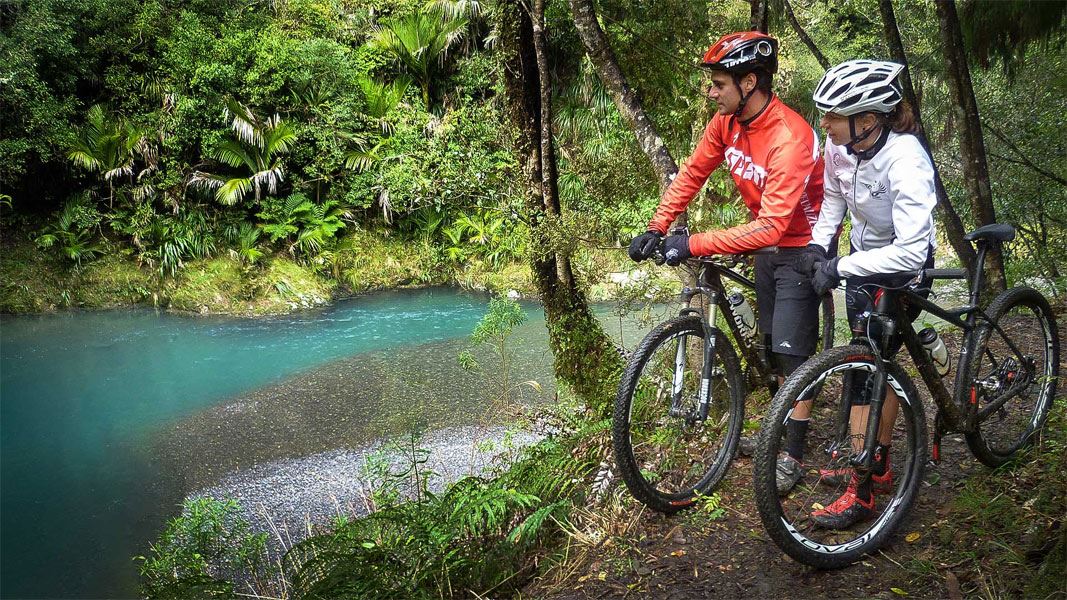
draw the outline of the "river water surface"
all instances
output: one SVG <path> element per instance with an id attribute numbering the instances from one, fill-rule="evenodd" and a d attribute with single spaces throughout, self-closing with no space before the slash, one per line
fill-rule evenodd
<path id="1" fill-rule="evenodd" d="M 378 293 L 298 315 L 272 318 L 189 317 L 143 310 L 0 317 L 0 596 L 7 598 L 132 597 L 137 595 L 137 564 L 130 557 L 143 554 L 186 495 L 262 463 L 357 446 L 415 425 L 430 429 L 469 424 L 484 418 L 486 390 L 482 376 L 460 368 L 456 356 L 468 346 L 467 337 L 486 312 L 488 297 L 443 289 Z M 523 304 L 530 320 L 516 331 L 510 343 L 515 354 L 513 380 L 538 379 L 543 389 L 523 387 L 527 402 L 549 401 L 553 387 L 543 314 L 536 304 Z M 597 309 L 606 329 L 631 348 L 647 328 L 628 319 L 624 327 L 607 306 Z M 478 355 L 487 365 L 491 358 L 484 352 Z"/>

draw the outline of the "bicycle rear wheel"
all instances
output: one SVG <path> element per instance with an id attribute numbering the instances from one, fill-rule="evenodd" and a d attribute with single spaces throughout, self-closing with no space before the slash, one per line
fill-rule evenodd
<path id="1" fill-rule="evenodd" d="M 961 365 L 962 389 L 969 389 L 971 402 L 977 405 L 977 430 L 966 435 L 968 446 L 981 462 L 991 467 L 997 467 L 1009 461 L 1014 454 L 1032 442 L 1047 418 L 1055 393 L 1059 371 L 1059 342 L 1055 319 L 1047 300 L 1038 291 L 1025 287 L 1016 287 L 1001 293 L 988 308 L 987 315 L 1004 333 L 989 325 L 980 328 L 970 355 L 970 364 Z"/>
<path id="2" fill-rule="evenodd" d="M 875 370 L 875 358 L 868 347 L 854 345 L 835 348 L 809 359 L 784 382 L 762 424 L 754 459 L 755 495 L 762 522 L 772 539 L 784 552 L 801 563 L 818 568 L 840 568 L 879 548 L 895 530 L 916 496 L 926 459 L 926 424 L 921 401 L 914 385 L 899 366 L 890 362 L 886 382 L 899 399 L 899 409 L 890 427 L 888 416 L 883 412 L 884 431 L 889 433 L 888 470 L 879 475 L 855 472 L 850 462 L 863 445 L 866 420 L 850 428 L 849 412 L 852 402 L 871 396 L 870 376 Z M 778 459 L 786 450 L 787 420 L 802 397 L 813 401 L 807 432 L 802 444 L 804 451 L 801 480 L 785 494 L 780 496 L 776 483 Z M 867 478 L 874 494 L 873 505 L 865 506 L 866 514 L 857 522 L 834 529 L 819 521 L 819 511 L 836 510 L 837 503 Z"/>
<path id="3" fill-rule="evenodd" d="M 699 316 L 683 316 L 665 322 L 648 334 L 633 354 L 621 381 L 614 408 L 612 431 L 614 455 L 621 475 L 634 497 L 651 508 L 664 513 L 673 513 L 694 503 L 698 495 L 706 493 L 722 479 L 736 450 L 744 419 L 742 374 L 738 360 L 726 336 L 719 329 L 712 329 L 712 339 L 706 341 L 715 344 L 715 359 L 707 385 L 708 411 L 706 419 L 700 417 L 701 376 L 704 359 L 705 333 Z"/>

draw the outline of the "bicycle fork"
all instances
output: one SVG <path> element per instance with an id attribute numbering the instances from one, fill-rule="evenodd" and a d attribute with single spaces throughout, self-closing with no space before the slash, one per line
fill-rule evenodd
<path id="1" fill-rule="evenodd" d="M 679 314 L 695 314 L 701 317 L 701 323 L 704 331 L 703 356 L 703 364 L 701 369 L 697 411 L 695 415 L 685 412 L 683 399 L 685 374 L 688 366 L 686 340 L 680 339 L 676 352 L 673 375 L 671 408 L 669 412 L 670 416 L 702 421 L 706 420 L 709 412 L 711 383 L 717 340 L 713 332 L 713 325 L 716 321 L 718 296 L 717 292 L 700 287 L 693 289 L 686 287 L 682 292 L 683 307 Z M 691 308 L 692 298 L 698 294 L 704 294 L 708 299 L 708 309 L 706 314 L 701 310 Z"/>
<path id="2" fill-rule="evenodd" d="M 868 388 L 870 392 L 870 399 L 863 445 L 859 453 L 854 455 L 850 460 L 851 464 L 863 473 L 869 473 L 874 461 L 879 438 L 882 414 L 887 394 L 887 380 L 888 361 L 879 348 L 873 348 L 875 356 L 875 371 L 869 375 Z M 895 320 L 879 314 L 873 314 L 868 318 L 878 318 L 882 320 L 883 332 L 879 345 L 882 350 L 886 348 L 896 329 Z M 844 427 L 850 427 L 851 402 L 842 402 L 841 416 L 843 416 Z"/>

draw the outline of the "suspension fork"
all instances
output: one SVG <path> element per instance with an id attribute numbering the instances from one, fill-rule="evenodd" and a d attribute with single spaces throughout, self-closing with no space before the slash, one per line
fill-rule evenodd
<path id="1" fill-rule="evenodd" d="M 702 345 L 703 361 L 700 377 L 698 412 L 696 416 L 701 421 L 706 420 L 709 411 L 710 399 L 710 382 L 713 374 L 716 351 L 717 338 L 714 334 L 714 324 L 717 318 L 719 295 L 718 291 L 699 286 L 695 288 L 684 288 L 682 292 L 683 307 L 680 314 L 696 314 L 700 316 L 705 339 Z M 671 412 L 672 416 L 687 416 L 682 414 L 685 373 L 688 367 L 686 342 L 681 339 L 676 350 L 673 375 Z M 704 294 L 708 299 L 708 308 L 706 312 L 691 308 L 692 298 L 699 294 Z"/>
<path id="2" fill-rule="evenodd" d="M 882 293 L 879 297 L 875 309 L 869 317 L 879 319 L 882 324 L 882 339 L 878 341 L 875 356 L 875 371 L 870 376 L 871 395 L 863 447 L 859 453 L 850 460 L 853 465 L 864 472 L 869 472 L 872 466 L 877 445 L 883 408 L 887 393 L 886 387 L 887 381 L 888 359 L 884 357 L 897 326 L 896 320 L 887 314 L 888 305 L 887 294 Z"/>

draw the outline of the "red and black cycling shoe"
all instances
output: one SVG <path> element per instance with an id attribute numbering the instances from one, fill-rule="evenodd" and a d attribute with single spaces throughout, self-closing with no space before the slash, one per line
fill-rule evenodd
<path id="1" fill-rule="evenodd" d="M 853 468 L 844 468 L 840 469 L 819 469 L 819 483 L 830 486 L 841 486 L 853 473 Z M 893 473 L 891 468 L 888 468 L 885 473 L 880 475 L 876 474 L 871 474 L 872 486 L 873 493 L 888 493 L 892 491 L 893 487 Z"/>
<path id="2" fill-rule="evenodd" d="M 857 497 L 856 480 L 854 476 L 845 493 L 829 506 L 811 513 L 812 520 L 816 526 L 826 529 L 843 530 L 870 518 L 874 515 L 874 497 L 872 492 L 866 500 Z"/>

